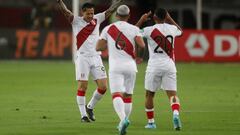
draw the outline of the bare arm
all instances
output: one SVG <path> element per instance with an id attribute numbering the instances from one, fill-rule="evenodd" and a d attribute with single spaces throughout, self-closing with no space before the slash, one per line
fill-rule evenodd
<path id="1" fill-rule="evenodd" d="M 145 44 L 143 38 L 139 36 L 136 36 L 135 39 L 135 43 L 142 48 L 146 47 L 145 46 Z"/>
<path id="2" fill-rule="evenodd" d="M 139 36 L 137 36 L 136 38 L 135 36 L 135 41 L 137 45 L 136 48 L 136 55 L 137 55 L 136 59 L 136 63 L 138 64 L 142 63 L 143 59 L 143 55 L 141 55 L 143 51 L 144 53 L 145 44 L 143 38 Z"/>
<path id="3" fill-rule="evenodd" d="M 149 20 L 149 16 L 153 13 L 150 11 L 149 12 L 142 15 L 142 16 L 137 23 L 137 24 L 134 25 L 138 27 L 140 28 L 143 24 L 144 23 L 148 20 Z"/>
<path id="4" fill-rule="evenodd" d="M 174 25 L 183 33 L 183 31 L 181 27 L 173 20 L 169 13 L 167 13 L 166 22 L 167 23 Z"/>
<path id="5" fill-rule="evenodd" d="M 111 16 L 112 14 L 113 13 L 114 13 L 117 8 L 121 3 L 123 0 L 113 0 L 112 5 L 109 7 L 110 8 L 105 11 L 105 18 L 107 18 Z"/>
<path id="6" fill-rule="evenodd" d="M 67 8 L 63 1 L 61 0 L 57 0 L 59 7 L 60 10 L 70 23 L 71 21 L 72 23 L 73 17 L 73 13 L 68 9 Z"/>
<path id="7" fill-rule="evenodd" d="M 103 39 L 100 39 L 100 41 L 99 39 L 96 47 L 96 51 L 103 51 L 107 49 L 107 41 Z"/>

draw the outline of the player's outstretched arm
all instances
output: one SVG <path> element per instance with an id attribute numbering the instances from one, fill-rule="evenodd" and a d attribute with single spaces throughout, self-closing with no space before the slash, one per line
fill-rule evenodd
<path id="1" fill-rule="evenodd" d="M 167 23 L 174 25 L 182 32 L 183 32 L 182 28 L 174 21 L 168 12 L 167 11 L 166 22 Z"/>
<path id="2" fill-rule="evenodd" d="M 150 11 L 147 13 L 143 14 L 137 23 L 137 24 L 134 25 L 138 27 L 140 28 L 143 24 L 144 23 L 149 20 L 149 16 L 153 13 Z"/>
<path id="3" fill-rule="evenodd" d="M 73 17 L 73 13 L 68 9 L 67 8 L 63 1 L 61 0 L 57 0 L 57 2 L 59 6 L 59 8 L 60 10 L 70 23 L 71 21 L 72 23 Z"/>
<path id="4" fill-rule="evenodd" d="M 112 4 L 105 12 L 105 18 L 107 18 L 111 16 L 112 14 L 112 12 L 113 14 L 119 5 L 120 7 L 120 4 L 124 1 L 122 0 L 112 0 Z"/>

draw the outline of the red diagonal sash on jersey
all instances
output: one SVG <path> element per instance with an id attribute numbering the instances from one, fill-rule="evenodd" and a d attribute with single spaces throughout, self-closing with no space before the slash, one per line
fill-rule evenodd
<path id="1" fill-rule="evenodd" d="M 158 46 L 162 48 L 167 54 L 167 55 L 175 61 L 174 50 L 174 49 L 171 43 L 170 42 L 159 30 L 155 28 L 151 34 L 151 38 L 156 42 Z"/>
<path id="2" fill-rule="evenodd" d="M 95 28 L 97 23 L 97 20 L 95 19 L 93 20 L 79 32 L 77 36 L 77 49 L 79 49 L 89 36 L 90 35 L 91 35 Z"/>
<path id="3" fill-rule="evenodd" d="M 118 45 L 121 47 L 123 47 L 123 50 L 128 54 L 134 59 L 135 59 L 135 54 L 134 50 L 133 46 L 134 47 L 127 37 L 123 34 L 119 34 L 122 32 L 114 25 L 113 25 L 109 28 L 108 33 L 117 43 L 118 38 L 119 39 L 123 42 L 118 42 Z"/>

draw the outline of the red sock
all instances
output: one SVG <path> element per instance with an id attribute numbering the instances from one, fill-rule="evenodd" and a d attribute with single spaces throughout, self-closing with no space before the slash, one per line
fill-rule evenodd
<path id="1" fill-rule="evenodd" d="M 130 97 L 126 98 L 123 98 L 124 103 L 132 103 L 132 98 Z"/>
<path id="2" fill-rule="evenodd" d="M 172 111 L 176 110 L 179 111 L 180 109 L 180 104 L 173 104 L 171 105 Z"/>
<path id="3" fill-rule="evenodd" d="M 80 88 L 77 92 L 77 96 L 85 96 L 85 91 L 82 91 Z"/>
<path id="4" fill-rule="evenodd" d="M 145 109 L 148 120 L 149 123 L 154 123 L 154 109 Z"/>
<path id="5" fill-rule="evenodd" d="M 106 90 L 101 89 L 97 88 L 98 93 L 101 93 L 99 94 L 104 95 L 106 91 Z"/>

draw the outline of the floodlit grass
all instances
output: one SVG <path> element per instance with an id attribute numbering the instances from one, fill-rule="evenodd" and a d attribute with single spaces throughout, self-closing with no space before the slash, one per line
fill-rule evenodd
<path id="1" fill-rule="evenodd" d="M 108 91 L 105 97 L 96 105 L 95 114 L 98 121 L 88 124 L 80 122 L 80 116 L 76 102 L 76 92 L 77 84 L 75 81 L 75 75 L 74 66 L 71 61 L 0 61 L 0 135 L 118 135 L 116 128 L 119 121 L 113 109 L 110 93 Z M 172 117 L 167 97 L 165 93 L 160 91 L 156 94 L 155 103 L 155 119 L 157 126 L 157 130 L 147 130 L 143 128 L 147 121 L 144 110 L 144 78 L 146 63 L 142 63 L 139 67 L 133 100 L 133 110 L 130 118 L 131 124 L 128 129 L 128 135 L 222 135 L 240 135 L 240 64 L 189 64 L 177 63 L 178 75 L 178 91 L 181 102 L 181 117 L 183 126 L 183 130 L 179 132 L 174 131 L 172 125 Z M 89 83 L 89 89 L 87 93 L 88 102 L 96 86 L 91 80 Z"/>

